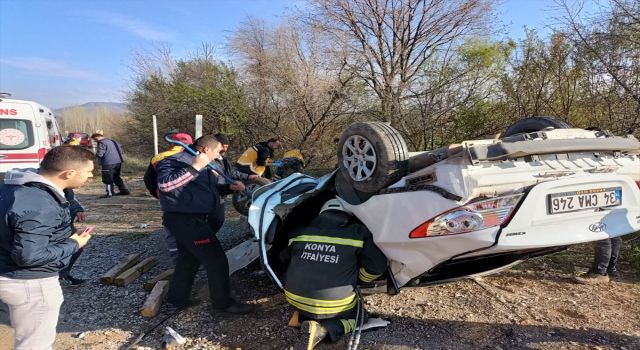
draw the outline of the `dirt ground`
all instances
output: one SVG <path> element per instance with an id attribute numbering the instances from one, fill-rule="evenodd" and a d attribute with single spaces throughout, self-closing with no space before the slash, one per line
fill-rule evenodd
<path id="1" fill-rule="evenodd" d="M 560 253 L 531 260 L 505 272 L 480 279 L 462 281 L 434 286 L 403 289 L 398 297 L 381 294 L 365 296 L 366 307 L 370 313 L 377 314 L 392 322 L 387 328 L 361 334 L 360 349 L 640 349 L 640 280 L 637 272 L 623 261 L 621 267 L 624 278 L 606 285 L 588 286 L 571 283 L 570 276 L 577 270 L 586 270 L 591 257 L 591 245 L 580 245 Z M 168 315 L 164 307 L 159 315 L 151 319 L 141 318 L 139 310 L 147 296 L 142 287 L 144 281 L 173 265 L 165 248 L 158 202 L 146 194 L 140 177 L 128 180 L 134 195 L 97 200 L 102 193 L 102 187 L 98 180 L 79 191 L 79 198 L 88 210 L 88 224 L 96 225 L 95 235 L 72 271 L 73 276 L 91 280 L 81 287 L 64 287 L 65 302 L 62 306 L 55 349 L 125 349 L 134 339 Z M 232 275 L 232 282 L 237 299 L 260 305 L 260 311 L 248 316 L 229 316 L 209 313 L 207 302 L 182 312 L 152 332 L 140 342 L 138 349 L 160 349 L 164 326 L 170 326 L 188 340 L 180 349 L 288 349 L 302 338 L 297 330 L 286 326 L 292 309 L 255 262 Z M 104 286 L 97 282 L 100 276 L 127 255 L 133 253 L 158 256 L 159 264 L 126 287 Z M 251 235 L 246 220 L 227 205 L 227 220 L 219 235 L 224 247 L 229 248 Z M 11 349 L 13 335 L 5 312 L 0 311 L 0 349 Z M 322 344 L 318 349 L 345 349 L 346 341 L 331 345 Z"/>

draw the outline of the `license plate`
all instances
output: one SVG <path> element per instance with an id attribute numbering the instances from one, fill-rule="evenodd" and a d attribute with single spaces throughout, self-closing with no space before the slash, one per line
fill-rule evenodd
<path id="1" fill-rule="evenodd" d="M 612 187 L 608 188 L 601 188 L 567 192 L 550 194 L 548 196 L 548 210 L 549 214 L 553 214 L 598 208 L 616 206 L 621 205 L 621 187 Z"/>

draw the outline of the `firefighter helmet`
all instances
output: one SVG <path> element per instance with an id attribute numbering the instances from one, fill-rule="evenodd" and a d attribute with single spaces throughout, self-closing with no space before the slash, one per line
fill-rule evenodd
<path id="1" fill-rule="evenodd" d="M 320 213 L 322 213 L 327 210 L 335 210 L 342 211 L 346 213 L 349 213 L 344 207 L 341 202 L 336 197 L 325 202 L 322 207 L 320 211 Z"/>

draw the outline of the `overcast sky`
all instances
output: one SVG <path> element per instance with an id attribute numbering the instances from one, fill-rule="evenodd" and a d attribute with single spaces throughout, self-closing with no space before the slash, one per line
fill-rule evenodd
<path id="1" fill-rule="evenodd" d="M 229 31 L 248 16 L 261 17 L 276 23 L 287 9 L 302 2 L 297 0 L 184 0 L 178 1 L 158 0 L 148 1 L 126 0 L 0 0 L 0 92 L 10 92 L 14 98 L 35 100 L 53 109 L 88 102 L 121 102 L 129 86 L 130 71 L 128 67 L 134 52 L 152 49 L 154 45 L 169 45 L 176 56 L 182 57 L 198 48 L 205 41 L 219 48 L 220 55 L 224 55 L 223 46 Z M 546 34 L 545 24 L 552 23 L 554 0 L 505 0 L 498 8 L 497 25 L 504 25 L 511 38 L 522 38 L 524 25 Z"/>

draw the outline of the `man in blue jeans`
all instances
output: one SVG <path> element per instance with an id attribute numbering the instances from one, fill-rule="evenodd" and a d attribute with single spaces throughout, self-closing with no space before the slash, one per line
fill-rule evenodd
<path id="1" fill-rule="evenodd" d="M 60 307 L 63 301 L 62 291 L 58 279 L 58 272 L 68 264 L 73 254 L 85 245 L 92 236 L 72 233 L 69 205 L 64 196 L 63 190 L 77 188 L 84 184 L 92 175 L 94 154 L 81 147 L 64 145 L 54 148 L 45 155 L 38 172 L 26 170 L 11 170 L 6 173 L 4 186 L 0 187 L 0 253 L 0 300 L 8 305 L 11 323 L 15 331 L 15 350 L 39 350 L 50 349 L 55 341 L 56 329 Z"/>
<path id="2" fill-rule="evenodd" d="M 619 278 L 620 274 L 616 267 L 622 242 L 621 237 L 614 237 L 612 238 L 594 242 L 594 259 L 591 267 L 587 273 L 581 276 L 575 276 L 574 280 L 579 283 L 584 284 L 599 284 L 608 283 L 611 278 Z"/>
<path id="3" fill-rule="evenodd" d="M 75 221 L 84 221 L 86 217 L 84 208 L 76 198 L 73 189 L 65 189 L 64 191 L 65 199 L 68 200 L 71 220 L 72 233 L 76 233 L 77 230 L 74 225 Z M 74 277 L 71 274 L 71 270 L 76 261 L 82 253 L 84 249 L 80 249 L 75 253 L 73 254 L 68 265 L 59 272 L 59 278 L 61 285 L 75 287 L 84 284 L 86 280 Z"/>

